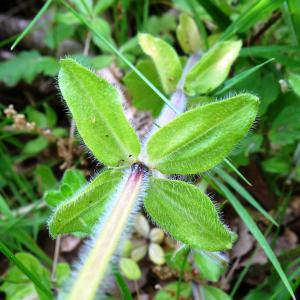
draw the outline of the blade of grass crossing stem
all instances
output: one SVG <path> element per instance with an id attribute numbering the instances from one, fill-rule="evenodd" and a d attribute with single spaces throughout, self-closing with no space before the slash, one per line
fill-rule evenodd
<path id="1" fill-rule="evenodd" d="M 65 0 L 61 0 L 61 2 L 65 7 L 69 9 L 72 14 L 77 18 L 95 34 L 100 39 L 101 39 L 104 44 L 111 49 L 113 53 L 114 53 L 138 75 L 165 103 L 168 106 L 177 114 L 179 113 L 177 109 L 173 106 L 163 93 L 156 88 L 135 66 L 117 49 L 107 40 L 100 34 L 97 31 L 89 22 L 85 17 L 81 15 L 68 4 Z"/>
<path id="2" fill-rule="evenodd" d="M 113 272 L 114 277 L 117 284 L 120 290 L 122 295 L 122 299 L 131 300 L 133 299 L 130 291 L 122 275 L 118 272 L 116 268 L 115 268 Z"/>
<path id="3" fill-rule="evenodd" d="M 258 227 L 255 222 L 247 211 L 231 191 L 217 179 L 211 176 L 211 178 L 219 187 L 223 192 L 228 200 L 234 208 L 248 228 L 249 230 L 256 239 L 262 248 L 277 272 L 283 283 L 286 287 L 293 299 L 296 300 L 293 290 L 278 260 L 264 236 Z"/>
<path id="4" fill-rule="evenodd" d="M 221 89 L 215 93 L 213 94 L 216 96 L 217 96 L 223 93 L 231 88 L 235 85 L 242 80 L 243 80 L 261 68 L 265 65 L 274 60 L 274 58 L 272 58 L 264 62 L 245 71 L 238 74 L 232 78 L 226 81 Z"/>
<path id="5" fill-rule="evenodd" d="M 23 31 L 17 38 L 11 47 L 11 50 L 13 50 L 20 41 L 30 32 L 33 27 L 46 11 L 52 2 L 52 0 L 47 0 L 45 4 L 44 4 L 40 10 L 33 19 L 27 26 Z"/>
<path id="6" fill-rule="evenodd" d="M 224 159 L 225 163 L 241 178 L 244 182 L 251 186 L 253 185 L 244 177 L 244 176 L 228 159 Z"/>
<path id="7" fill-rule="evenodd" d="M 218 168 L 214 171 L 227 183 L 237 192 L 249 203 L 254 207 L 267 219 L 276 226 L 279 226 L 277 222 L 274 219 L 248 192 L 249 191 L 245 190 L 243 186 L 239 184 L 236 180 L 223 170 L 219 168 Z"/>
<path id="8" fill-rule="evenodd" d="M 28 268 L 24 265 L 23 264 L 1 241 L 0 244 L 0 252 L 1 252 L 12 262 L 33 282 L 36 286 L 37 287 L 43 292 L 47 299 L 53 299 L 53 297 L 51 293 L 39 280 Z"/>

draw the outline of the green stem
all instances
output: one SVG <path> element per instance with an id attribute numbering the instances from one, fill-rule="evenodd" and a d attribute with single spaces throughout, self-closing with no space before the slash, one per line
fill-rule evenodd
<path id="1" fill-rule="evenodd" d="M 97 290 L 107 271 L 111 258 L 115 253 L 131 215 L 137 203 L 143 182 L 146 175 L 145 171 L 141 169 L 138 165 L 133 165 L 131 173 L 128 176 L 123 186 L 113 202 L 114 206 L 109 209 L 96 235 L 94 245 L 88 254 L 83 266 L 80 270 L 70 293 L 67 297 L 63 297 L 63 299 L 72 300 L 90 300 L 94 299 Z"/>

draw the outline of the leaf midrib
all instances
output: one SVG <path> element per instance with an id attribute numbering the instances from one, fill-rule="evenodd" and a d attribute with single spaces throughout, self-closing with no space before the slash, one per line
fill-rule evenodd
<path id="1" fill-rule="evenodd" d="M 94 108 L 95 113 L 99 115 L 100 120 L 103 122 L 105 127 L 109 129 L 107 130 L 110 131 L 116 142 L 119 146 L 121 151 L 124 155 L 124 158 L 127 159 L 127 156 L 129 152 L 127 150 L 123 145 L 122 141 L 121 140 L 118 136 L 110 125 L 110 123 L 105 119 L 101 113 L 101 111 L 95 104 L 91 99 L 94 97 L 88 89 L 86 93 L 87 95 L 86 99 L 87 97 L 88 102 L 90 102 L 92 107 Z M 70 71 L 69 74 L 71 77 L 75 78 L 75 80 L 79 86 L 78 88 L 82 90 L 82 91 L 86 91 L 85 90 L 81 81 L 76 79 Z M 93 79 L 99 80 L 98 76 L 97 78 L 95 78 Z M 96 76 L 94 73 L 93 76 Z"/>

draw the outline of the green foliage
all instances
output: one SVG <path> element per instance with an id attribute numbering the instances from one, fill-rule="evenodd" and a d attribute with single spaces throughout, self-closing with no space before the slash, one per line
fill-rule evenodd
<path id="1" fill-rule="evenodd" d="M 211 286 L 205 285 L 203 288 L 203 293 L 206 300 L 231 300 L 231 297 L 223 291 L 221 289 Z"/>
<path id="2" fill-rule="evenodd" d="M 300 75 L 296 74 L 290 74 L 288 79 L 290 86 L 291 84 L 292 89 L 296 95 L 298 95 L 300 98 Z"/>
<path id="3" fill-rule="evenodd" d="M 86 184 L 86 180 L 81 171 L 72 169 L 65 171 L 65 172 L 61 181 L 58 187 L 56 188 L 50 189 L 45 193 L 44 198 L 48 205 L 54 207 L 61 203 L 63 201 L 70 198 L 73 195 L 81 188 Z"/>
<path id="4" fill-rule="evenodd" d="M 167 43 L 161 39 L 152 36 L 148 34 L 139 34 L 139 43 L 145 53 L 151 57 L 154 63 L 160 78 L 164 91 L 168 94 L 176 90 L 176 85 L 181 75 L 182 69 L 180 60 L 177 54 L 173 48 Z"/>
<path id="5" fill-rule="evenodd" d="M 0 291 L 5 292 L 7 300 L 22 300 L 28 297 L 38 297 L 42 300 L 48 300 L 49 296 L 45 295 L 43 291 L 39 289 L 39 287 L 29 280 L 27 276 L 16 266 L 11 266 L 9 270 L 4 279 L 3 283 L 0 287 Z M 29 271 L 33 273 L 42 285 L 47 288 L 50 294 L 50 274 L 48 270 L 40 264 L 37 258 L 27 253 L 16 253 L 15 258 L 21 262 Z"/>
<path id="6" fill-rule="evenodd" d="M 122 257 L 120 260 L 120 269 L 125 276 L 130 280 L 136 280 L 140 279 L 141 275 L 141 271 L 136 262 L 133 260 L 129 258 Z"/>
<path id="7" fill-rule="evenodd" d="M 194 53 L 198 51 L 203 50 L 204 46 L 204 42 L 201 38 L 199 31 L 195 22 L 190 16 L 186 14 L 181 14 L 179 20 L 179 24 L 176 31 L 177 38 L 179 42 L 181 47 L 185 53 L 190 54 Z"/>
<path id="8" fill-rule="evenodd" d="M 206 93 L 210 92 L 216 88 L 225 80 L 229 73 L 231 67 L 238 55 L 242 45 L 242 41 L 229 41 L 227 42 L 222 42 L 218 43 L 208 51 L 190 71 L 187 75 L 186 82 L 184 87 L 187 94 L 192 95 Z"/>
<path id="9" fill-rule="evenodd" d="M 176 298 L 176 294 L 178 290 L 178 283 L 176 282 L 172 283 L 171 283 L 166 286 L 160 291 L 158 292 L 154 298 L 154 300 L 175 300 Z M 192 291 L 191 286 L 187 283 L 182 283 L 180 286 L 179 292 L 182 299 L 188 299 L 191 297 L 192 293 Z"/>
<path id="10" fill-rule="evenodd" d="M 257 2 L 251 7 L 247 11 L 243 13 L 233 22 L 227 28 L 223 33 L 221 37 L 224 41 L 225 40 L 232 38 L 235 34 L 244 32 L 254 25 L 259 21 L 260 21 L 271 13 L 271 12 L 280 7 L 285 0 L 262 0 Z"/>
<path id="11" fill-rule="evenodd" d="M 132 97 L 133 105 L 138 109 L 144 111 L 148 111 L 152 112 L 153 116 L 158 116 L 163 106 L 163 102 L 161 100 L 153 90 L 133 71 L 129 71 L 124 78 L 124 81 L 129 92 Z M 141 72 L 150 80 L 155 87 L 161 90 L 162 88 L 155 66 L 152 61 L 148 60 L 142 60 L 138 62 L 136 68 Z"/>
<path id="12" fill-rule="evenodd" d="M 299 140 L 300 130 L 300 106 L 295 107 L 293 105 L 289 106 L 286 106 L 278 115 L 274 121 L 270 130 L 269 135 L 270 140 L 273 144 L 282 145 L 286 145 L 294 142 L 295 141 Z"/>
<path id="13" fill-rule="evenodd" d="M 221 259 L 217 257 L 214 257 L 203 251 L 199 252 L 195 252 L 193 255 L 194 260 L 197 267 L 199 269 L 200 277 L 208 280 L 213 282 L 217 282 L 224 273 L 226 270 L 226 262 L 225 264 L 221 257 Z"/>
<path id="14" fill-rule="evenodd" d="M 116 166 L 122 164 L 127 164 L 137 159 L 140 149 L 140 145 L 137 137 L 133 129 L 128 122 L 122 109 L 121 98 L 117 90 L 106 81 L 74 61 L 70 59 L 63 59 L 61 62 L 61 69 L 59 73 L 59 87 L 76 123 L 77 128 L 85 143 L 97 158 L 106 165 L 111 166 Z"/>
<path id="15" fill-rule="evenodd" d="M 247 132 L 252 125 L 255 119 L 259 103 L 258 98 L 249 94 L 242 94 L 222 101 L 219 101 L 193 109 L 181 115 L 156 132 L 149 140 L 147 146 L 148 159 L 150 166 L 164 173 L 169 174 L 175 173 L 184 174 L 192 174 L 205 171 L 213 167 L 219 163 L 229 154 L 232 149 Z"/>
<path id="16" fill-rule="evenodd" d="M 67 201 L 62 202 L 56 209 L 49 222 L 49 230 L 51 235 L 55 237 L 59 234 L 77 232 L 85 232 L 90 233 L 94 225 L 98 220 L 100 216 L 104 213 L 104 210 L 116 186 L 122 180 L 123 173 L 115 170 L 107 170 L 100 174 L 84 188 L 72 195 L 68 195 Z"/>
<path id="17" fill-rule="evenodd" d="M 49 76 L 53 76 L 57 74 L 58 68 L 58 64 L 56 59 L 48 56 L 42 56 L 36 51 L 22 51 L 17 55 L 13 58 L 7 61 L 0 63 L 0 81 L 4 82 L 7 86 L 14 86 L 19 82 L 23 80 L 27 83 L 31 83 L 35 79 L 37 75 L 42 74 Z"/>
<path id="18" fill-rule="evenodd" d="M 151 178 L 144 202 L 145 208 L 155 222 L 178 240 L 194 248 L 212 251 L 216 251 L 230 249 L 232 245 L 232 235 L 219 220 L 217 211 L 209 198 L 199 189 L 189 184 L 180 181 L 166 180 Z"/>

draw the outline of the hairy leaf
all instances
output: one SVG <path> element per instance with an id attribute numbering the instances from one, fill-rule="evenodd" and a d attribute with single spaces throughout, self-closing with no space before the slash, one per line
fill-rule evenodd
<path id="1" fill-rule="evenodd" d="M 165 126 L 158 130 L 149 140 L 147 145 L 148 163 L 150 167 L 157 169 L 163 173 L 170 174 L 176 173 L 181 174 L 192 174 L 205 171 L 220 163 L 247 132 L 255 120 L 259 102 L 258 98 L 250 94 L 242 94 L 225 100 L 216 102 L 199 107 L 189 111 L 179 116 Z"/>
<path id="2" fill-rule="evenodd" d="M 232 245 L 232 235 L 220 221 L 216 210 L 210 199 L 198 188 L 190 184 L 179 181 L 162 179 L 151 178 L 144 202 L 145 208 L 155 222 L 165 230 L 171 234 L 174 238 L 194 248 L 212 251 L 216 251 L 230 249 Z"/>
<path id="3" fill-rule="evenodd" d="M 176 89 L 176 85 L 180 77 L 182 72 L 182 68 L 180 60 L 175 50 L 166 42 L 161 39 L 156 38 L 149 34 L 139 34 L 139 43 L 145 53 L 151 57 L 154 63 L 158 73 L 160 77 L 161 82 L 165 92 L 169 94 Z"/>
<path id="4" fill-rule="evenodd" d="M 195 22 L 189 15 L 185 14 L 181 14 L 179 20 L 179 24 L 176 31 L 177 38 L 179 42 L 181 47 L 185 53 L 190 54 L 194 53 L 204 48 L 204 43 L 202 39 L 201 38 L 199 31 Z"/>
<path id="5" fill-rule="evenodd" d="M 229 73 L 231 66 L 237 57 L 242 45 L 241 41 L 228 41 L 218 43 L 205 54 L 195 66 L 191 69 L 187 75 L 186 81 L 184 86 L 185 90 L 189 95 L 193 95 L 201 93 L 208 93 L 216 88 L 225 80 Z"/>
<path id="6" fill-rule="evenodd" d="M 62 59 L 58 80 L 60 89 L 76 123 L 79 133 L 88 147 L 99 160 L 104 164 L 110 166 L 115 166 L 120 164 L 133 162 L 138 156 L 140 149 L 140 145 L 136 134 L 126 118 L 122 108 L 121 98 L 117 90 L 110 84 L 106 81 L 71 59 Z"/>
<path id="7" fill-rule="evenodd" d="M 122 172 L 114 170 L 107 170 L 99 175 L 88 185 L 72 197 L 66 201 L 61 203 L 56 209 L 49 222 L 49 228 L 50 234 L 54 237 L 59 234 L 77 232 L 90 232 L 94 224 L 98 221 L 99 217 L 103 212 L 109 199 L 117 184 L 121 181 L 123 174 Z"/>

